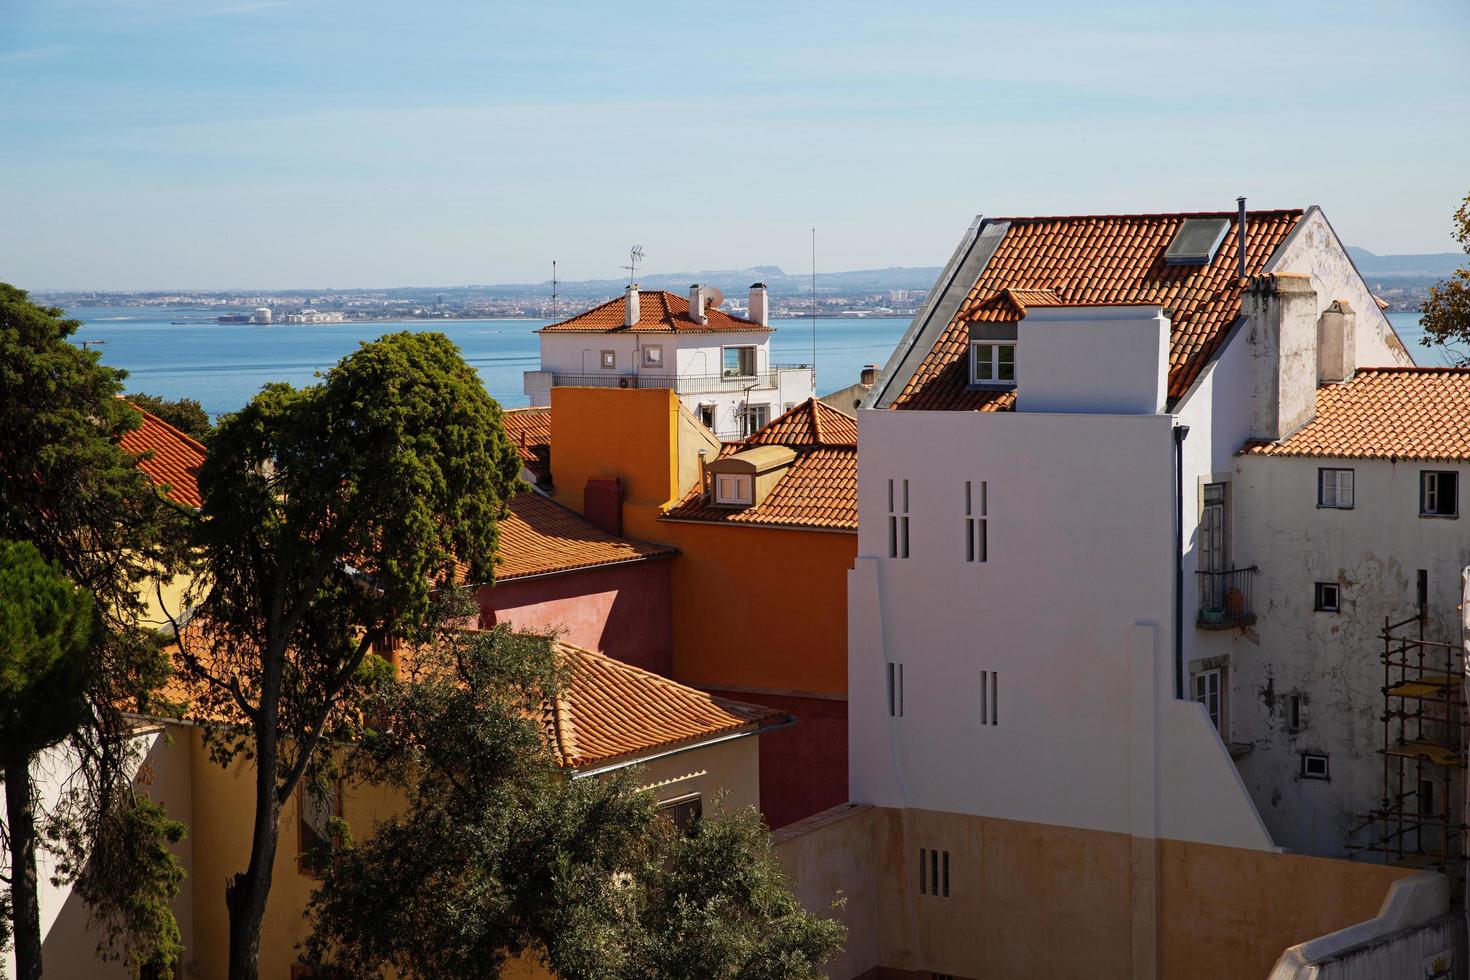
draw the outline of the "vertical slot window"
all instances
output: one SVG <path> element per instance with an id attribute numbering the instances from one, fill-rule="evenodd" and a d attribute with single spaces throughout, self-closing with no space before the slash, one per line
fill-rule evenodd
<path id="1" fill-rule="evenodd" d="M 988 559 L 988 530 L 987 526 L 988 508 L 988 481 L 979 481 L 977 487 L 973 481 L 965 481 L 965 492 L 966 561 L 972 563 L 985 563 Z"/>
<path id="2" fill-rule="evenodd" d="M 981 725 L 994 726 L 998 724 L 998 673 L 994 671 L 981 671 L 980 712 Z"/>
<path id="3" fill-rule="evenodd" d="M 888 712 L 890 717 L 902 717 L 904 712 L 903 693 L 903 664 L 889 662 L 887 666 L 887 684 Z"/>
<path id="4" fill-rule="evenodd" d="M 918 860 L 918 877 L 919 891 L 921 895 L 946 898 L 950 897 L 950 853 L 946 850 L 920 848 Z"/>

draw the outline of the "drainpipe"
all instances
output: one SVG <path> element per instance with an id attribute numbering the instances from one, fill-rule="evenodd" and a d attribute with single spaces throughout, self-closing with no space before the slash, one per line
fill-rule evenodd
<path id="1" fill-rule="evenodd" d="M 1189 431 L 1189 426 L 1176 425 L 1173 430 L 1176 470 L 1176 495 L 1177 501 L 1175 537 L 1175 586 L 1174 675 L 1175 699 L 1184 700 L 1183 652 L 1184 611 L 1183 607 L 1184 563 L 1183 557 L 1184 529 L 1184 511 L 1183 442 Z"/>

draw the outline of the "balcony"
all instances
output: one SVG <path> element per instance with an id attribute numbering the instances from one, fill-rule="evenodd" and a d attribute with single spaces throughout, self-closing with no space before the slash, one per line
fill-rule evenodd
<path id="1" fill-rule="evenodd" d="M 1253 587 L 1257 566 L 1251 566 L 1216 572 L 1197 572 L 1199 603 L 1197 628 L 1209 630 L 1220 630 L 1247 626 L 1256 622 L 1253 606 Z"/>
<path id="2" fill-rule="evenodd" d="M 768 370 L 751 375 L 681 375 L 649 374 L 618 374 L 608 373 L 589 375 L 551 373 L 551 387 L 600 387 L 673 389 L 681 395 L 722 393 L 775 388 L 779 386 L 781 374 L 794 371 L 810 372 L 810 366 L 805 364 L 776 364 Z"/>

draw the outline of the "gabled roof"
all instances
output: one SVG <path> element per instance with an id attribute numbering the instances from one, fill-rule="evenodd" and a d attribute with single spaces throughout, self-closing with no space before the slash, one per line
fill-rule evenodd
<path id="1" fill-rule="evenodd" d="M 555 646 L 569 667 L 568 685 L 560 698 L 543 709 L 542 720 L 547 738 L 564 766 L 575 769 L 598 767 L 742 732 L 752 732 L 790 722 L 790 716 L 774 709 L 719 698 L 595 652 L 558 642 Z"/>
<path id="2" fill-rule="evenodd" d="M 596 567 L 669 557 L 678 553 L 677 548 L 623 538 L 601 530 L 573 511 L 533 491 L 523 491 L 512 499 L 508 516 L 499 523 L 499 545 L 496 583 L 531 577 L 572 572 Z M 464 579 L 468 568 L 462 564 L 457 567 L 457 576 Z"/>
<path id="3" fill-rule="evenodd" d="M 706 324 L 697 323 L 691 316 L 688 299 L 667 290 L 640 291 L 639 322 L 631 327 L 625 325 L 626 314 L 625 299 L 617 298 L 563 321 L 541 328 L 537 333 L 697 333 L 720 332 L 770 332 L 770 327 L 714 309 L 707 309 Z"/>
<path id="4" fill-rule="evenodd" d="M 504 410 L 501 423 L 507 434 L 516 445 L 524 466 L 536 479 L 538 483 L 548 483 L 551 478 L 551 410 L 548 406 Z"/>
<path id="5" fill-rule="evenodd" d="M 853 532 L 857 530 L 856 471 L 857 453 L 855 420 L 813 399 L 798 405 L 742 442 L 725 444 L 719 454 L 722 459 L 756 446 L 786 445 L 797 456 L 760 504 L 745 508 L 716 507 L 705 502 L 701 486 L 697 486 L 678 504 L 661 516 L 660 520 Z"/>
<path id="6" fill-rule="evenodd" d="M 1276 442 L 1248 444 L 1242 451 L 1251 455 L 1423 461 L 1470 462 L 1470 369 L 1415 367 L 1361 369 L 1347 382 L 1323 385 L 1316 392 L 1316 416 L 1290 437 Z"/>
<path id="7" fill-rule="evenodd" d="M 1172 320 L 1169 397 L 1181 398 L 1217 351 L 1239 313 L 1242 288 L 1237 272 L 1237 215 L 1231 212 L 1189 214 L 1110 215 L 984 219 L 976 231 L 995 246 L 953 317 L 921 357 L 900 391 L 890 392 L 892 408 L 932 410 L 1006 410 L 1014 405 L 1014 392 L 969 389 L 968 341 L 970 322 L 1022 319 L 1028 305 L 1150 304 L 1164 307 Z M 1259 275 L 1305 213 L 1301 210 L 1250 211 L 1247 218 L 1246 275 Z M 1206 265 L 1166 265 L 1163 255 L 1183 223 L 1190 218 L 1224 218 L 1230 226 L 1212 261 Z"/>
<path id="8" fill-rule="evenodd" d="M 857 446 L 857 428 L 855 419 L 815 399 L 808 399 L 769 423 L 746 440 L 747 445 L 781 445 L 792 447 L 831 445 L 838 446 Z"/>
<path id="9" fill-rule="evenodd" d="M 162 489 L 166 498 L 182 507 L 199 508 L 202 504 L 197 477 L 206 456 L 206 449 L 201 443 L 152 414 L 129 403 L 142 417 L 141 425 L 120 437 L 119 444 L 125 451 L 140 457 L 136 465 Z"/>

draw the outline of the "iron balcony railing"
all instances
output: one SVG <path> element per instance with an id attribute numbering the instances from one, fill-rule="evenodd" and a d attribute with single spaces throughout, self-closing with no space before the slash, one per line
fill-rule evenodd
<path id="1" fill-rule="evenodd" d="M 552 382 L 553 387 L 599 387 L 673 389 L 682 394 L 698 394 L 742 391 L 749 389 L 777 388 L 782 372 L 810 370 L 810 366 L 803 364 L 778 364 L 765 371 L 750 375 L 703 375 L 617 374 L 576 375 L 553 373 Z"/>
<path id="2" fill-rule="evenodd" d="M 1205 629 L 1226 629 L 1253 624 L 1256 620 L 1253 605 L 1253 585 L 1257 567 L 1252 566 L 1221 571 L 1197 571 L 1199 598 L 1198 627 Z"/>

